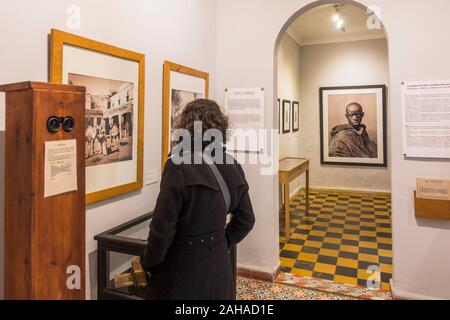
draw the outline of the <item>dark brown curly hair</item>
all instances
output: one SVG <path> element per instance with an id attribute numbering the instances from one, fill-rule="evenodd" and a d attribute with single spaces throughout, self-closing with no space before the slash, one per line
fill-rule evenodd
<path id="1" fill-rule="evenodd" d="M 218 104 L 214 101 L 207 99 L 196 99 L 186 105 L 178 119 L 175 119 L 175 130 L 180 128 L 188 130 L 193 137 L 194 133 L 194 121 L 201 121 L 203 134 L 207 129 L 218 129 L 222 134 L 224 143 L 226 140 L 227 134 L 227 130 L 229 127 L 229 121 L 228 116 L 224 114 Z"/>

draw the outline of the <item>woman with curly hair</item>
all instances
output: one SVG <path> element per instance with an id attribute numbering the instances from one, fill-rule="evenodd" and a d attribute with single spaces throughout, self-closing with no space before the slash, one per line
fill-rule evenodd
<path id="1" fill-rule="evenodd" d="M 163 172 L 159 194 L 150 227 L 148 245 L 141 257 L 142 267 L 150 274 L 147 292 L 147 299 L 234 299 L 235 295 L 230 254 L 230 247 L 240 242 L 253 228 L 255 219 L 249 195 L 249 188 L 242 168 L 233 158 L 225 153 L 225 148 L 215 149 L 212 159 L 224 159 L 213 164 L 206 162 L 201 163 L 190 161 L 178 162 L 174 160 L 174 155 L 169 155 Z M 198 99 L 188 104 L 183 110 L 175 127 L 188 133 L 189 141 L 202 136 L 208 130 L 213 129 L 225 138 L 228 127 L 228 119 L 214 100 Z M 192 159 L 198 152 L 202 152 L 211 142 L 200 143 L 201 150 L 195 150 L 193 142 L 189 151 L 184 150 L 183 159 Z M 227 216 L 231 212 L 232 220 L 226 225 Z"/>

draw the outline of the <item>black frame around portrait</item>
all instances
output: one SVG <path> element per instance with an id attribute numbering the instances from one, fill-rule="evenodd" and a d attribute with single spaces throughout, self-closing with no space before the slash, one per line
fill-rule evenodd
<path id="1" fill-rule="evenodd" d="M 291 132 L 291 118 L 291 101 L 289 100 L 283 100 L 282 103 L 282 134 Z M 289 123 L 289 128 L 285 128 L 285 110 L 286 106 L 287 106 L 289 113 L 289 121 L 286 123 Z"/>
<path id="2" fill-rule="evenodd" d="M 319 119 L 320 123 L 320 141 L 321 165 L 342 165 L 349 166 L 372 167 L 388 167 L 387 154 L 387 89 L 386 85 L 367 85 L 363 86 L 349 86 L 327 87 L 319 87 L 320 115 Z M 324 123 L 323 119 L 324 111 L 324 103 L 323 99 L 324 91 L 339 90 L 351 90 L 354 89 L 356 90 L 361 89 L 382 89 L 382 116 L 383 122 L 382 126 L 383 134 L 383 163 L 364 163 L 360 162 L 356 163 L 352 162 L 333 162 L 324 160 L 324 140 L 323 131 Z"/>
<path id="3" fill-rule="evenodd" d="M 293 101 L 292 104 L 291 119 L 292 117 L 292 132 L 297 132 L 299 131 L 300 113 L 299 106 L 299 102 L 297 101 Z M 298 119 L 297 128 L 295 128 L 295 108 L 297 108 Z"/>

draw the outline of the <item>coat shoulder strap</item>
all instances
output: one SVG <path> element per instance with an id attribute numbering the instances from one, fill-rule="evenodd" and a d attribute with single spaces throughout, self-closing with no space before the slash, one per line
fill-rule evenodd
<path id="1" fill-rule="evenodd" d="M 224 202 L 225 203 L 226 211 L 228 214 L 230 207 L 231 203 L 231 199 L 229 190 L 227 185 L 222 175 L 218 169 L 214 162 L 209 159 L 205 159 L 206 164 L 207 163 L 220 187 Z M 207 157 L 205 154 L 203 158 Z M 209 160 L 211 161 L 206 161 Z"/>

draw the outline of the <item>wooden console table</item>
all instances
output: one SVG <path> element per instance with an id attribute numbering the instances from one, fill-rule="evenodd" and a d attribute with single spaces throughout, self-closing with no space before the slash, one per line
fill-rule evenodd
<path id="1" fill-rule="evenodd" d="M 285 225 L 286 241 L 290 236 L 290 210 L 289 206 L 290 202 L 290 194 L 289 187 L 289 183 L 301 175 L 301 174 L 306 173 L 306 189 L 305 194 L 306 200 L 305 213 L 308 213 L 309 209 L 309 163 L 310 159 L 306 158 L 298 158 L 288 157 L 281 160 L 279 164 L 279 181 L 284 187 L 284 201 L 285 221 Z"/>

